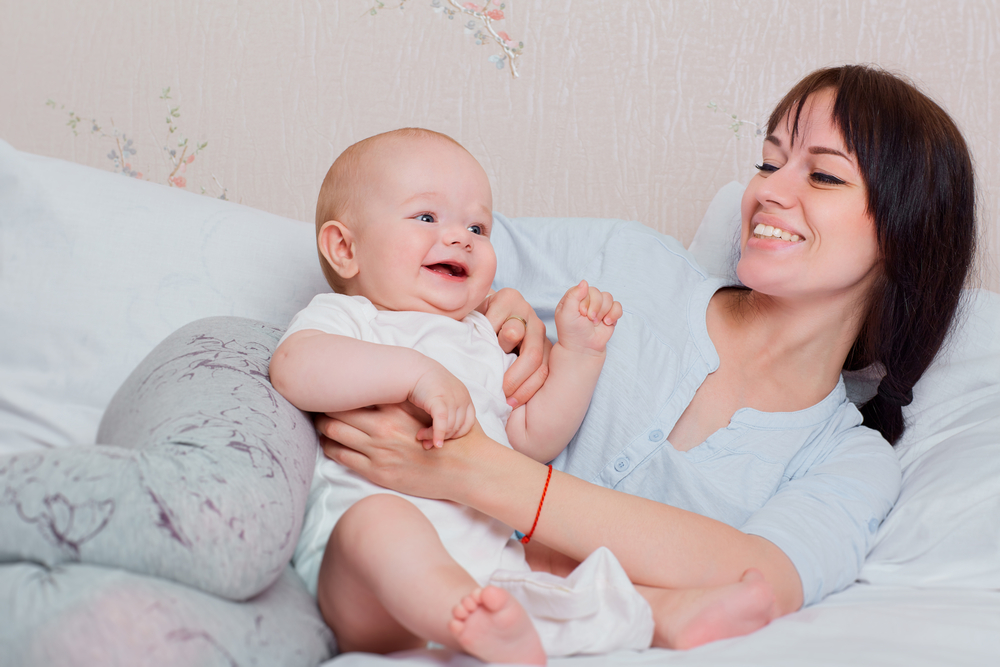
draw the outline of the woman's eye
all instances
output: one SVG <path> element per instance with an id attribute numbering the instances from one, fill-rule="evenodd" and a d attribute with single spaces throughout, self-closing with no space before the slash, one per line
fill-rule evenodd
<path id="1" fill-rule="evenodd" d="M 434 216 L 431 214 L 420 214 L 416 216 L 417 220 L 424 222 L 431 223 L 435 222 Z"/>
<path id="2" fill-rule="evenodd" d="M 485 235 L 485 228 L 481 225 L 476 224 L 468 227 L 467 229 L 471 232 L 477 235 Z"/>
<path id="3" fill-rule="evenodd" d="M 772 173 L 778 170 L 777 166 L 770 164 L 764 163 L 762 164 L 755 165 L 755 168 L 759 171 L 763 173 Z"/>
<path id="4" fill-rule="evenodd" d="M 811 174 L 811 178 L 817 183 L 825 185 L 843 185 L 845 182 L 837 177 L 827 174 L 819 172 L 815 172 Z"/>

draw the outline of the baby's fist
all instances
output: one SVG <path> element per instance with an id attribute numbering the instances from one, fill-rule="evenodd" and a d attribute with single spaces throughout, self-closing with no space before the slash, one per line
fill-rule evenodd
<path id="1" fill-rule="evenodd" d="M 602 354 L 613 331 L 616 323 L 622 315 L 622 308 L 620 303 L 614 300 L 610 293 L 601 291 L 582 280 L 579 284 L 569 289 L 556 308 L 555 314 L 559 343 L 568 348 L 580 351 L 589 350 Z"/>

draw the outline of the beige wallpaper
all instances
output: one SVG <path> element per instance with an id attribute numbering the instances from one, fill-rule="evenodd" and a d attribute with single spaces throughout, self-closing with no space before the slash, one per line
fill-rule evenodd
<path id="1" fill-rule="evenodd" d="M 695 2 L 680 0 L 477 0 L 484 19 L 460 12 L 463 3 L 439 0 L 211 0 L 0 0 L 0 136 L 20 149 L 68 159 L 233 200 L 290 217 L 311 220 L 316 187 L 335 155 L 355 140 L 396 126 L 419 125 L 450 133 L 482 161 L 493 181 L 496 208 L 508 214 L 633 217 L 688 242 L 713 192 L 732 179 L 747 181 L 760 150 L 756 129 L 783 92 L 802 75 L 821 65 L 867 60 L 906 73 L 954 114 L 972 144 L 979 171 L 985 233 L 985 285 L 1000 289 L 996 259 L 1000 253 L 1000 8 L 993 0 L 880 2 L 876 0 L 756 0 Z M 520 76 L 510 76 L 512 53 Z"/>

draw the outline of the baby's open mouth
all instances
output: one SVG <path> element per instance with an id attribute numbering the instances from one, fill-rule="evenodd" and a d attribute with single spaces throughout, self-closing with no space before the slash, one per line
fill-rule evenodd
<path id="1" fill-rule="evenodd" d="M 759 223 L 755 228 L 753 234 L 754 238 L 781 240 L 794 243 L 803 240 L 799 235 L 790 233 L 779 228 Z"/>
<path id="2" fill-rule="evenodd" d="M 460 265 L 447 263 L 436 263 L 438 264 L 427 265 L 426 268 L 434 272 L 454 277 L 465 277 L 467 273 L 466 269 Z"/>

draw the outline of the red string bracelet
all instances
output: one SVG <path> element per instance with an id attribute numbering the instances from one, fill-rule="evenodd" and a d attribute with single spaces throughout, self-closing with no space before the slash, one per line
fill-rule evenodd
<path id="1" fill-rule="evenodd" d="M 520 539 L 521 543 L 526 544 L 529 542 L 534 532 L 538 522 L 551 477 L 553 468 L 550 463 L 548 466 L 548 473 L 534 521 L 529 532 Z"/>

